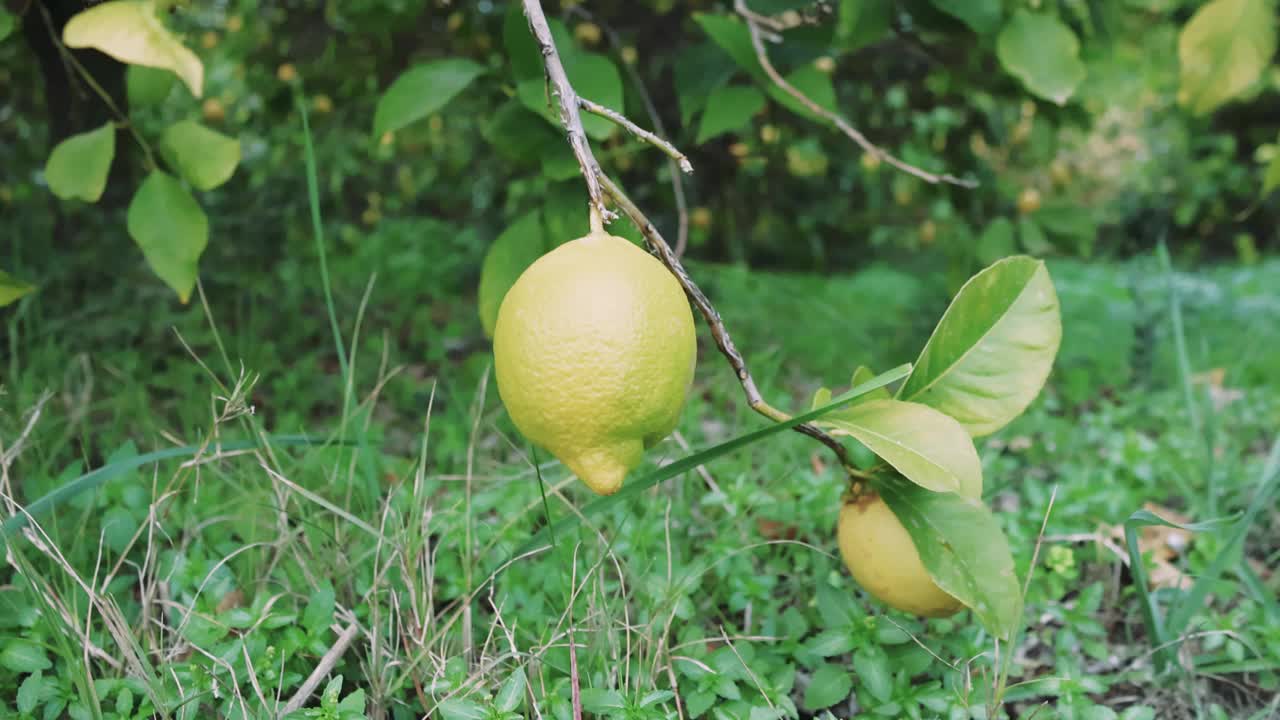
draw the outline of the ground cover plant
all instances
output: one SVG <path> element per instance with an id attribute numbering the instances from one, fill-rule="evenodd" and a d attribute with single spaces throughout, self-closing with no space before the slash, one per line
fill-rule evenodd
<path id="1" fill-rule="evenodd" d="M 44 84 L 12 75 L 6 134 L 49 143 L 5 143 L 5 227 L 15 240 L 0 261 L 6 339 L 0 381 L 0 478 L 5 566 L 0 577 L 0 715 L 21 717 L 860 718 L 1268 718 L 1278 713 L 1277 535 L 1280 267 L 1274 259 L 1274 129 L 1247 111 L 1273 97 L 1274 8 L 1256 0 L 1106 6 L 913 3 L 565 4 L 549 16 L 538 1 L 419 8 L 372 2 L 291 14 L 258 3 L 191 5 L 111 0 L 87 9 L 42 2 L 0 12 L 0 42 L 18 26 Z M 411 20 L 446 39 L 398 59 Z M 883 81 L 874 114 L 845 109 Z M 54 122 L 42 129 L 29 102 L 41 96 Z M 1139 67 L 1144 97 L 1118 77 Z M 58 72 L 81 92 L 58 95 Z M 112 252 L 78 244 L 100 235 Z"/>

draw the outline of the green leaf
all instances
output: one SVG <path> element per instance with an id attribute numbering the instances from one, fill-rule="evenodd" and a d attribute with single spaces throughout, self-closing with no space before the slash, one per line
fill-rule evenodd
<path id="1" fill-rule="evenodd" d="M 516 668 L 499 691 L 494 702 L 497 709 L 504 712 L 512 712 L 519 708 L 523 702 L 528 685 L 527 677 L 523 668 Z"/>
<path id="2" fill-rule="evenodd" d="M 999 261 L 972 277 L 961 289 L 934 330 L 906 382 L 899 391 L 899 399 L 927 404 L 958 420 L 974 438 L 995 432 L 1019 415 L 1039 393 L 1048 376 L 1060 344 L 1062 332 L 1058 298 L 1044 261 L 1019 256 Z"/>
<path id="3" fill-rule="evenodd" d="M 203 210 L 186 189 L 175 179 L 162 171 L 157 170 L 152 172 L 135 193 L 127 212 L 127 226 L 129 234 L 140 248 L 153 271 L 177 293 L 182 303 L 186 304 L 194 287 L 198 271 L 198 261 L 208 242 L 208 220 Z"/>
<path id="4" fill-rule="evenodd" d="M 855 640 L 852 634 L 846 628 L 836 628 L 824 631 L 811 640 L 807 645 L 809 650 L 820 657 L 828 657 L 845 654 L 855 648 Z"/>
<path id="5" fill-rule="evenodd" d="M 831 112 L 836 112 L 837 104 L 835 92 L 830 75 L 822 72 L 812 65 L 806 65 L 785 76 L 787 82 L 819 106 Z M 781 87 L 774 83 L 766 81 L 770 96 L 783 106 L 801 116 L 814 121 L 824 123 L 829 122 Z"/>
<path id="6" fill-rule="evenodd" d="M 894 9 L 892 0 L 841 0 L 835 34 L 837 46 L 846 51 L 853 51 L 877 41 L 888 34 Z"/>
<path id="7" fill-rule="evenodd" d="M 962 21 L 974 31 L 980 35 L 992 34 L 999 25 L 1003 15 L 1002 0 L 932 0 L 932 4 L 941 11 Z"/>
<path id="8" fill-rule="evenodd" d="M 1021 217 L 1018 222 L 1018 232 L 1019 242 L 1025 252 L 1038 256 L 1048 255 L 1054 251 L 1053 246 L 1045 235 L 1044 231 L 1036 220 L 1030 217 Z"/>
<path id="9" fill-rule="evenodd" d="M 812 710 L 818 710 L 829 707 L 847 698 L 851 692 L 853 687 L 852 678 L 847 670 L 840 666 L 832 664 L 823 664 L 812 674 L 811 681 L 804 694 L 803 701 L 805 708 Z"/>
<path id="10" fill-rule="evenodd" d="M 701 42 L 684 49 L 676 58 L 673 70 L 674 82 L 682 123 L 689 126 L 695 113 L 703 108 L 714 91 L 726 84 L 737 71 L 737 65 L 712 42 Z"/>
<path id="11" fill-rule="evenodd" d="M 14 277 L 3 270 L 0 270 L 0 308 L 13 303 L 22 297 L 34 291 L 35 287 Z"/>
<path id="12" fill-rule="evenodd" d="M 613 110 L 622 111 L 624 102 L 623 84 L 620 73 L 612 60 L 603 55 L 578 51 L 571 51 L 562 55 L 567 76 L 579 94 Z M 611 120 L 582 112 L 583 129 L 589 137 L 598 140 L 607 139 L 619 129 Z"/>
<path id="13" fill-rule="evenodd" d="M 969 496 L 980 496 L 982 485 L 982 466 L 971 438 L 962 425 L 952 418 L 926 405 L 896 400 L 875 400 L 858 404 L 830 414 L 815 423 L 837 435 L 852 436 L 914 483 L 937 492 L 961 492 Z"/>
<path id="14" fill-rule="evenodd" d="M 876 373 L 866 366 L 859 366 L 855 370 L 851 377 L 850 383 L 850 387 L 856 387 L 871 381 L 876 377 Z M 887 388 L 881 387 L 855 399 L 850 403 L 853 405 L 867 402 L 875 400 L 887 400 L 892 398 L 892 395 Z"/>
<path id="15" fill-rule="evenodd" d="M 1016 631 L 1022 612 L 1020 591 L 1008 543 L 995 518 L 979 499 L 952 493 L 935 493 L 897 478 L 878 484 L 878 491 L 909 533 L 925 567 L 936 584 L 972 610 L 986 629 L 1000 639 L 1008 639 Z"/>
<path id="16" fill-rule="evenodd" d="M 974 253 L 977 260 L 985 266 L 1016 253 L 1016 243 L 1013 223 L 1006 218 L 1000 217 L 989 223 L 978 240 Z"/>
<path id="17" fill-rule="evenodd" d="M 1262 196 L 1268 195 L 1280 185 L 1280 143 L 1277 147 L 1277 152 L 1268 165 L 1264 174 L 1262 190 Z"/>
<path id="18" fill-rule="evenodd" d="M 196 97 L 201 97 L 204 70 L 200 59 L 164 27 L 157 15 L 155 3 L 151 0 L 109 0 L 78 13 L 67 22 L 63 30 L 63 43 L 70 48 L 95 48 L 123 62 L 170 70 L 182 79 Z"/>
<path id="19" fill-rule="evenodd" d="M 302 625 L 309 633 L 316 634 L 324 630 L 332 623 L 334 616 L 336 601 L 334 590 L 329 587 L 319 587 L 313 591 L 307 603 L 303 616 Z"/>
<path id="20" fill-rule="evenodd" d="M 16 20 L 14 15 L 4 8 L 0 6 L 0 41 L 3 41 L 6 37 L 12 33 L 16 26 Z"/>
<path id="21" fill-rule="evenodd" d="M 168 97 L 177 78 L 171 71 L 139 65 L 128 65 L 126 69 L 126 91 L 130 110 L 134 110 L 159 105 Z"/>
<path id="22" fill-rule="evenodd" d="M 211 190 L 226 182 L 233 174 L 241 156 L 241 146 L 239 140 L 207 128 L 192 120 L 184 120 L 165 128 L 160 141 L 160 151 L 192 186 L 203 191 Z"/>
<path id="23" fill-rule="evenodd" d="M 620 710 L 626 707 L 625 699 L 616 691 L 611 689 L 595 688 L 583 688 L 581 692 L 582 709 L 588 712 L 597 713 L 605 713 L 612 710 Z"/>
<path id="24" fill-rule="evenodd" d="M 96 202 L 104 191 L 115 150 L 115 127 L 111 121 L 94 130 L 70 136 L 55 147 L 48 158 L 45 169 L 45 179 L 53 193 L 63 199 L 79 199 L 89 202 Z"/>
<path id="25" fill-rule="evenodd" d="M 1028 90 L 1036 95 L 1061 105 L 1069 99 L 1085 77 L 1086 69 L 1079 57 L 1079 41 L 1072 30 L 1055 17 L 1045 14 L 1018 10 L 1000 33 L 997 40 L 997 56 L 1004 69 L 1021 80 Z"/>
<path id="26" fill-rule="evenodd" d="M 487 712 L 483 706 L 467 700 L 457 699 L 450 699 L 440 703 L 435 710 L 446 720 L 484 720 L 487 716 Z"/>
<path id="27" fill-rule="evenodd" d="M 711 39 L 734 60 L 737 65 L 758 79 L 767 79 L 763 68 L 760 64 L 750 37 L 750 33 L 746 25 L 735 16 L 723 14 L 701 13 L 694 13 L 694 20 Z"/>
<path id="28" fill-rule="evenodd" d="M 32 713 L 44 695 L 45 685 L 43 674 L 38 671 L 29 675 L 21 684 L 16 697 L 17 707 L 20 713 Z"/>
<path id="29" fill-rule="evenodd" d="M 378 101 L 375 112 L 374 125 L 375 137 L 398 130 L 439 110 L 464 89 L 479 75 L 485 71 L 484 66 L 465 58 L 449 58 L 419 64 L 402 73 L 388 88 Z"/>
<path id="30" fill-rule="evenodd" d="M 1249 89 L 1260 78 L 1276 49 L 1275 12 L 1268 0 L 1213 0 L 1200 8 L 1185 25 L 1179 36 L 1178 53 L 1181 67 L 1178 102 L 1198 115 L 1205 114 Z"/>
<path id="31" fill-rule="evenodd" d="M 885 652 L 878 646 L 873 645 L 859 650 L 853 655 L 853 667 L 858 679 L 876 699 L 883 703 L 889 701 L 893 694 L 893 673 L 889 666 L 889 661 Z"/>
<path id="32" fill-rule="evenodd" d="M 52 664 L 46 656 L 45 651 L 38 645 L 25 639 L 13 639 L 8 642 L 0 653 L 0 665 L 16 673 L 30 673 L 37 672 L 51 668 Z"/>
<path id="33" fill-rule="evenodd" d="M 744 86 L 724 86 L 712 92 L 701 118 L 696 143 L 701 144 L 723 133 L 736 131 L 749 125 L 752 117 L 765 107 L 766 98 L 756 87 Z"/>
<path id="34" fill-rule="evenodd" d="M 519 218 L 497 237 L 485 256 L 482 265 L 478 294 L 479 312 L 485 335 L 492 338 L 502 300 L 523 272 L 549 249 L 547 237 L 544 231 L 541 211 L 535 209 Z"/>

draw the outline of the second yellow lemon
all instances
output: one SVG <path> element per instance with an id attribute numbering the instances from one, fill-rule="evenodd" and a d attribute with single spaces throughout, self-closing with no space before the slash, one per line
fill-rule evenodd
<path id="1" fill-rule="evenodd" d="M 598 494 L 612 494 L 620 488 L 626 475 L 640 463 L 645 449 L 668 435 L 676 427 L 693 375 L 696 358 L 696 338 L 691 310 L 683 290 L 672 274 L 656 259 L 625 239 L 595 230 L 544 255 L 524 271 L 502 300 L 494 331 L 495 370 L 499 393 L 515 425 L 528 439 L 552 453 Z"/>

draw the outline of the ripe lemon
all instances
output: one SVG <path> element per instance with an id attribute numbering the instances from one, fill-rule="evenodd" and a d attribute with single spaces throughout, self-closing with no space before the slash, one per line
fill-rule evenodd
<path id="1" fill-rule="evenodd" d="M 907 530 L 881 497 L 874 492 L 869 491 L 858 498 L 843 505 L 838 521 L 838 542 L 843 559 L 856 581 L 873 596 L 891 607 L 925 617 L 946 617 L 962 609 L 962 603 L 938 587 L 928 574 Z"/>
<path id="2" fill-rule="evenodd" d="M 526 268 L 502 300 L 494 331 L 495 370 L 499 393 L 515 425 L 531 441 L 553 453 L 595 492 L 609 495 L 620 488 L 627 473 L 640 463 L 644 450 L 669 434 L 675 427 L 686 400 L 696 361 L 696 337 L 690 306 L 677 280 L 659 261 L 626 240 L 598 230 L 554 249 Z"/>

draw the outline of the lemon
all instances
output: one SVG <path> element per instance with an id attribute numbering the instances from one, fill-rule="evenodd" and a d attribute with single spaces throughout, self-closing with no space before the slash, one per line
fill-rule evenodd
<path id="1" fill-rule="evenodd" d="M 674 431 L 685 402 L 696 362 L 696 337 L 690 305 L 674 276 L 656 259 L 626 240 L 598 230 L 562 245 L 538 259 L 521 274 L 501 302 L 494 331 L 495 372 L 499 393 L 515 425 L 529 440 L 551 452 L 598 494 L 612 494 L 620 488 L 627 473 L 640 463 L 644 450 Z"/>
<path id="2" fill-rule="evenodd" d="M 938 587 L 927 572 L 907 530 L 882 498 L 870 491 L 842 506 L 838 524 L 838 542 L 843 559 L 856 581 L 872 595 L 889 606 L 906 612 L 928 617 L 946 617 L 962 609 L 962 603 Z"/>

